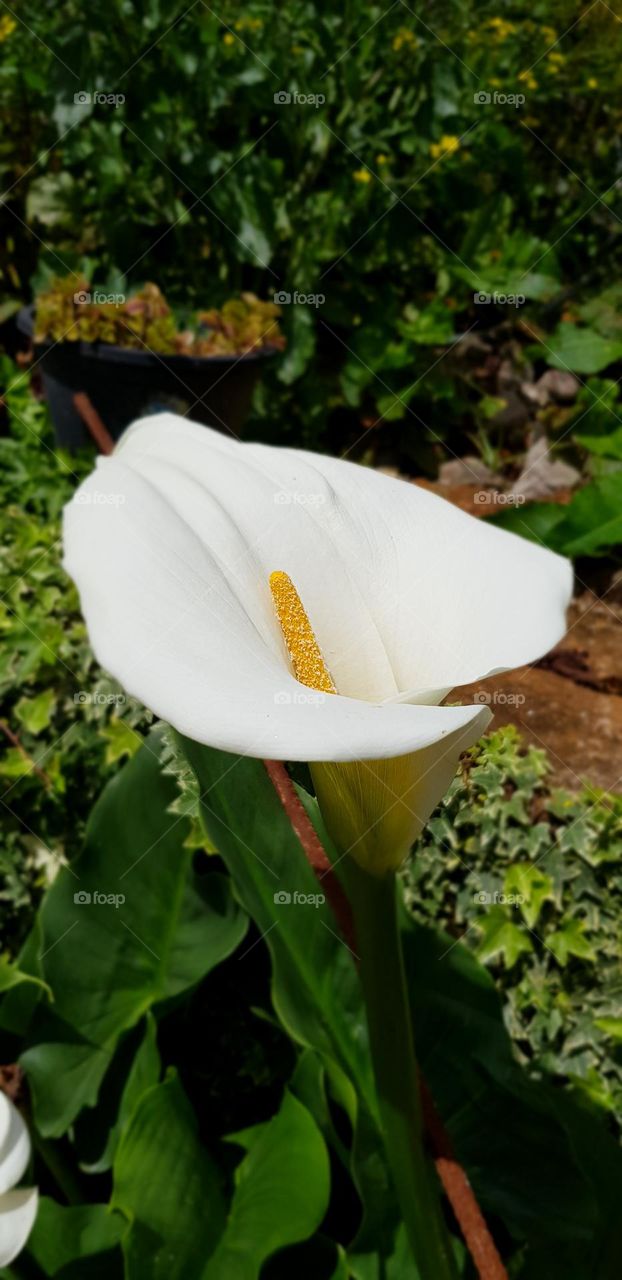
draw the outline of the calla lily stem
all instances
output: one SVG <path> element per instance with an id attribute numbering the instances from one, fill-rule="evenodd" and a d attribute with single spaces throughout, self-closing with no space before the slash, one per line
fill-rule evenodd
<path id="1" fill-rule="evenodd" d="M 371 1051 L 388 1160 L 420 1280 L 456 1280 L 456 1268 L 449 1238 L 442 1216 L 439 1188 L 434 1169 L 424 1150 L 418 1073 L 398 923 L 396 878 L 394 872 L 381 877 L 371 876 L 346 855 L 341 864 L 354 918 L 361 979 L 365 1000 Z"/>

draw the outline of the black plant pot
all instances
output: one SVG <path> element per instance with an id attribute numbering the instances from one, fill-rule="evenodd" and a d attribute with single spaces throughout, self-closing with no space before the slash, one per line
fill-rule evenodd
<path id="1" fill-rule="evenodd" d="M 75 450 L 88 444 L 91 438 L 72 400 L 76 392 L 85 392 L 111 436 L 116 440 L 131 421 L 148 413 L 170 408 L 185 414 L 191 419 L 238 436 L 248 415 L 254 388 L 260 375 L 262 359 L 275 353 L 269 350 L 243 355 L 200 357 L 180 355 L 158 355 L 147 351 L 124 348 L 101 342 L 66 341 L 54 343 L 48 341 L 34 344 L 35 357 L 41 371 L 44 390 L 50 407 L 57 443 L 66 449 Z M 20 310 L 17 322 L 20 332 L 32 338 L 34 330 L 34 307 Z"/>

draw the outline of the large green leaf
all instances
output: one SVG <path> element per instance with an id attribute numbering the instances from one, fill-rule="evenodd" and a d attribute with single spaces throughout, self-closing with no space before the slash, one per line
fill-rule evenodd
<path id="1" fill-rule="evenodd" d="M 88 1274 L 90 1280 L 120 1280 L 123 1274 L 121 1253 L 118 1246 L 125 1228 L 124 1219 L 102 1204 L 64 1206 L 47 1197 L 42 1197 L 39 1204 L 36 1221 L 27 1246 L 27 1257 L 34 1260 L 42 1275 L 49 1277 L 62 1276 L 62 1280 L 82 1280 Z"/>
<path id="2" fill-rule="evenodd" d="M 568 322 L 562 322 L 551 337 L 546 355 L 547 363 L 553 367 L 567 369 L 580 374 L 591 374 L 598 373 L 622 357 L 622 341 L 604 337 L 593 329 L 588 327 L 581 327 Z"/>
<path id="3" fill-rule="evenodd" d="M 262 1263 L 278 1249 L 308 1238 L 319 1225 L 326 1211 L 329 1195 L 329 1160 L 324 1141 L 309 1111 L 294 1097 L 286 1091 L 280 1110 L 273 1120 L 246 1132 L 241 1138 L 249 1151 L 236 1170 L 234 1194 L 223 1235 L 200 1280 L 258 1280 Z"/>
<path id="4" fill-rule="evenodd" d="M 316 898 L 320 887 L 261 762 L 242 757 L 236 764 L 231 756 L 180 738 L 181 745 L 200 783 L 204 824 L 231 873 L 240 900 L 254 920 L 270 951 L 273 967 L 273 1003 L 282 1022 L 297 1042 L 318 1051 L 354 1127 L 354 1178 L 364 1203 L 365 1217 L 361 1239 L 390 1251 L 396 1216 L 395 1198 L 390 1185 L 378 1123 L 377 1105 L 359 982 L 352 954 L 340 938 L 328 903 L 304 902 L 304 897 Z M 283 894 L 292 901 L 278 901 Z"/>
<path id="5" fill-rule="evenodd" d="M 159 737 L 155 734 L 104 790 L 91 816 L 84 850 L 71 868 L 61 871 L 40 908 L 41 951 L 40 974 L 54 992 L 53 1012 L 41 1012 L 32 1027 L 30 1042 L 21 1060 L 30 1080 L 38 1126 L 48 1137 L 63 1133 L 84 1105 L 93 1105 L 121 1035 L 136 1025 L 151 1007 L 174 997 L 196 984 L 237 946 L 246 931 L 246 916 L 233 901 L 227 879 L 216 872 L 197 879 L 191 871 L 192 851 L 183 847 L 188 821 L 172 817 L 167 811 L 176 793 L 174 779 L 162 775 L 158 758 Z"/>
<path id="6" fill-rule="evenodd" d="M 616 471 L 600 478 L 576 492 L 567 506 L 556 504 L 536 503 L 513 509 L 491 518 L 495 525 L 542 543 L 563 554 L 572 557 L 602 555 L 622 543 L 622 472 Z"/>
<path id="7" fill-rule="evenodd" d="M 608 1248 L 612 1227 L 610 1207 L 598 1189 L 601 1162 L 614 1185 L 622 1186 L 622 1152 L 597 1118 L 567 1095 L 563 1106 L 559 1106 L 559 1090 L 528 1078 L 516 1062 L 491 977 L 465 947 L 437 931 L 425 928 L 405 919 L 403 937 L 419 1057 L 428 1085 L 485 1213 L 501 1219 L 513 1236 L 527 1241 L 531 1250 L 550 1251 L 563 1240 L 569 1243 L 569 1254 L 582 1260 L 572 1279 L 609 1280 L 610 1272 L 598 1269 L 597 1261 Z"/>
<path id="8" fill-rule="evenodd" d="M 79 1153 L 81 1167 L 91 1173 L 103 1172 L 111 1167 L 122 1133 L 143 1094 L 158 1082 L 160 1077 L 160 1058 L 157 1046 L 157 1025 L 153 1014 L 148 1012 L 144 1026 L 140 1026 L 122 1040 L 107 1071 L 101 1088 L 97 1107 L 85 1109 L 77 1119 L 75 1129 L 76 1149 Z"/>
<path id="9" fill-rule="evenodd" d="M 127 1280 L 198 1280 L 225 1226 L 225 1207 L 218 1170 L 197 1136 L 195 1114 L 176 1076 L 172 1074 L 164 1083 L 154 1087 L 144 1095 L 125 1130 L 114 1161 L 114 1186 L 111 1204 L 128 1218 L 130 1225 L 123 1242 Z"/>
<path id="10" fill-rule="evenodd" d="M 614 472 L 579 490 L 564 511 L 564 519 L 555 527 L 554 536 L 555 548 L 572 557 L 604 554 L 611 548 L 622 543 L 622 472 Z"/>

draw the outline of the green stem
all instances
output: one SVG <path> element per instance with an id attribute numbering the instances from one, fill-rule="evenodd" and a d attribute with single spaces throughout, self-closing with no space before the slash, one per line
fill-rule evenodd
<path id="1" fill-rule="evenodd" d="M 418 1074 L 397 915 L 397 886 L 394 872 L 380 878 L 371 876 L 346 855 L 341 864 L 354 918 L 361 979 L 366 1007 L 370 1044 L 387 1155 L 413 1255 L 421 1280 L 455 1280 L 456 1270 L 448 1234 L 443 1220 L 436 1174 L 424 1151 Z"/>

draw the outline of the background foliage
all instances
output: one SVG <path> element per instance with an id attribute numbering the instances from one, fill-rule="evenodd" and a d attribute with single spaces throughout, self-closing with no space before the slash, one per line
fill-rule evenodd
<path id="1" fill-rule="evenodd" d="M 288 305 L 283 309 L 289 349 L 256 397 L 255 428 L 273 439 L 302 441 L 335 451 L 355 445 L 434 473 L 444 440 L 460 455 L 475 431 L 511 456 L 523 443 L 495 419 L 488 380 L 477 377 L 459 336 L 501 328 L 505 349 L 523 371 L 552 364 L 589 376 L 621 360 L 620 290 L 608 288 L 620 259 L 616 186 L 620 107 L 619 20 L 600 2 L 586 12 L 568 0 L 530 6 L 444 3 L 420 15 L 401 0 L 388 9 L 295 0 L 286 6 L 223 3 L 216 12 L 200 0 L 187 10 L 166 0 L 93 2 L 88 11 L 67 0 L 38 12 L 35 35 L 20 23 L 0 43 L 1 172 L 7 193 L 2 215 L 8 238 L 0 267 L 6 307 L 28 296 L 30 283 L 69 268 L 118 290 L 153 278 L 180 311 L 217 304 L 244 287 L 266 298 L 282 290 L 323 297 L 321 305 Z M 474 292 L 525 295 L 525 307 L 474 305 Z M 473 101 L 480 94 L 525 95 L 525 104 Z M 73 101 L 98 92 L 124 101 Z M 295 102 L 295 94 L 324 98 L 323 102 Z"/>
<path id="2" fill-rule="evenodd" d="M 66 0 L 0 16 L 0 341 L 16 354 L 15 311 L 63 274 L 126 295 L 153 280 L 172 303 L 178 325 L 248 289 L 267 302 L 280 295 L 287 350 L 266 365 L 247 433 L 385 464 L 433 479 L 447 459 L 473 452 L 505 489 L 515 484 L 534 439 L 576 470 L 564 503 L 534 502 L 493 518 L 592 567 L 598 557 L 612 574 L 622 545 L 622 299 L 619 236 L 620 19 L 608 5 L 449 3 L 417 12 L 405 1 L 368 7 L 315 0 L 219 5 Z M 218 753 L 179 746 L 96 665 L 60 556 L 60 511 L 93 461 L 56 449 L 46 411 L 11 358 L 0 359 L 0 626 L 2 630 L 0 766 L 4 834 L 0 852 L 2 1058 L 26 1069 L 36 1145 L 33 1174 L 45 1197 L 27 1252 L 3 1278 L 222 1280 L 236 1257 L 246 1280 L 403 1280 L 412 1273 L 382 1152 L 356 974 L 325 906 L 307 915 L 278 915 L 272 880 L 242 855 L 250 841 L 291 887 L 314 889 L 309 870 L 254 761 L 213 787 L 229 764 Z M 422 1064 L 446 1124 L 515 1280 L 611 1280 L 618 1275 L 622 1032 L 618 902 L 622 817 L 619 797 L 551 789 L 545 755 L 522 746 L 511 728 L 475 747 L 432 820 L 405 875 L 403 926 Z M 545 373 L 571 377 L 560 394 L 539 394 Z M 473 1280 L 469 1260 L 458 1250 L 460 1276 Z M 241 783 L 253 801 L 240 812 Z"/>

